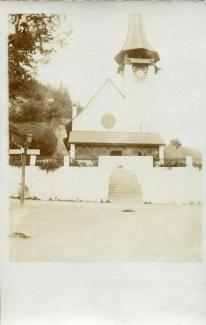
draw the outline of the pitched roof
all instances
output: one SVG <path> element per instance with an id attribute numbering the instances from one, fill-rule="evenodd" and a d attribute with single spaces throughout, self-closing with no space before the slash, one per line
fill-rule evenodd
<path id="1" fill-rule="evenodd" d="M 79 114 L 72 119 L 73 120 L 78 119 L 81 114 L 86 110 L 89 105 L 98 94 L 105 86 L 107 83 L 111 83 L 113 86 L 121 96 L 125 99 L 125 96 L 124 95 L 114 82 L 110 79 L 107 79 L 102 85 L 90 99 Z"/>
<path id="2" fill-rule="evenodd" d="M 124 145 L 129 144 L 143 144 L 158 145 L 165 144 L 163 140 L 159 134 L 155 133 L 133 132 L 114 132 L 94 131 L 72 131 L 70 134 L 69 139 L 69 143 L 79 144 L 83 143 L 92 144 L 120 144 Z"/>
<path id="3" fill-rule="evenodd" d="M 112 85 L 123 98 L 125 98 L 125 96 L 124 95 L 114 82 L 110 79 L 107 79 L 102 85 L 96 92 L 89 101 L 86 105 L 85 108 L 89 105 L 89 104 L 96 96 L 105 86 L 106 84 L 111 83 Z"/>

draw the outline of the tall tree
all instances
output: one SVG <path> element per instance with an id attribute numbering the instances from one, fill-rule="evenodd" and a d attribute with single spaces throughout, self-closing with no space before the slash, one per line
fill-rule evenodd
<path id="1" fill-rule="evenodd" d="M 59 46 L 62 47 L 66 45 L 68 41 L 68 36 L 71 32 L 71 29 L 65 30 L 61 28 L 62 16 L 51 14 L 53 15 L 41 14 L 12 14 L 9 16 L 10 28 L 10 32 L 8 38 L 9 66 L 9 92 L 10 98 L 14 98 L 17 96 L 24 94 L 25 90 L 29 87 L 36 75 L 38 62 L 48 62 L 52 54 Z"/>

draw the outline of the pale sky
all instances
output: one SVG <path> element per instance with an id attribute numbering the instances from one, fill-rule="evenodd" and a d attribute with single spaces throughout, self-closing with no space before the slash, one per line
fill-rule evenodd
<path id="1" fill-rule="evenodd" d="M 117 85 L 121 85 L 121 77 L 116 74 L 117 66 L 114 57 L 122 47 L 127 33 L 128 14 L 132 12 L 138 12 L 142 14 L 147 38 L 155 50 L 159 52 L 160 58 L 158 66 L 162 68 L 156 78 L 156 85 L 158 89 L 159 114 L 162 121 L 160 133 L 167 141 L 172 138 L 178 137 L 184 145 L 203 149 L 206 120 L 205 108 L 206 102 L 206 4 L 197 2 L 138 2 L 128 1 L 126 2 L 86 2 L 68 3 L 67 19 L 73 30 L 68 47 L 59 51 L 50 64 L 41 67 L 39 77 L 42 82 L 58 85 L 61 83 L 67 87 L 73 101 L 79 100 L 82 105 L 86 104 L 106 79 L 111 78 Z"/>

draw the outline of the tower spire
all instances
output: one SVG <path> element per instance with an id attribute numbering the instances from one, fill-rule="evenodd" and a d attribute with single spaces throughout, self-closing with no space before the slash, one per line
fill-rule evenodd
<path id="1" fill-rule="evenodd" d="M 114 57 L 119 66 L 126 64 L 124 62 L 129 60 L 131 64 L 138 64 L 153 65 L 160 60 L 159 55 L 152 47 L 148 41 L 145 34 L 144 29 L 142 18 L 140 14 L 136 13 L 129 14 L 128 31 L 126 40 L 122 48 L 119 53 Z"/>

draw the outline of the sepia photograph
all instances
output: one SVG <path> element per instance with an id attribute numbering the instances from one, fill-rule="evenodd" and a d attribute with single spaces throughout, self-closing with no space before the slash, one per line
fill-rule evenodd
<path id="1" fill-rule="evenodd" d="M 88 2 L 68 6 L 68 12 L 41 13 L 12 12 L 8 16 L 8 48 L 9 112 L 9 257 L 12 262 L 134 262 L 202 263 L 203 154 L 205 149 L 205 71 L 206 67 L 205 16 L 204 9 L 186 6 L 184 13 L 176 6 L 159 4 L 154 8 L 151 2 L 146 3 L 135 1 L 118 3 L 112 2 L 108 5 L 99 5 Z"/>

